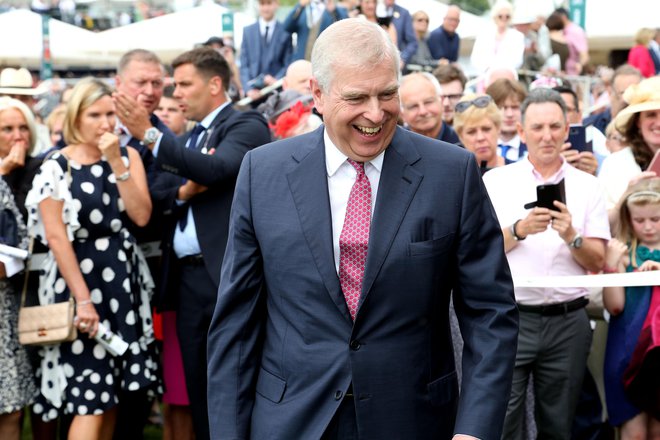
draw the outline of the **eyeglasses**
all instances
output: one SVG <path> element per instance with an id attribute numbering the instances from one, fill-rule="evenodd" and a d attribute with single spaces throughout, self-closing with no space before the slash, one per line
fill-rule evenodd
<path id="1" fill-rule="evenodd" d="M 497 15 L 497 19 L 498 18 L 502 20 L 507 20 L 511 19 L 511 15 L 507 14 L 500 14 L 502 15 Z"/>
<path id="2" fill-rule="evenodd" d="M 458 93 L 460 94 L 440 94 L 439 96 L 441 100 L 448 99 L 452 102 L 455 102 L 461 99 L 463 95 L 463 94 Z"/>
<path id="3" fill-rule="evenodd" d="M 481 96 L 472 100 L 459 102 L 455 107 L 455 110 L 457 113 L 461 113 L 467 110 L 471 106 L 473 105 L 478 108 L 484 108 L 488 106 L 492 102 L 492 98 L 489 96 Z"/>

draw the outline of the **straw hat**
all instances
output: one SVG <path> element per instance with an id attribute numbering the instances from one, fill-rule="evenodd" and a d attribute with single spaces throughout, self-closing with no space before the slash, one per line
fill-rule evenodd
<path id="1" fill-rule="evenodd" d="M 45 87 L 41 85 L 35 88 L 33 86 L 33 81 L 30 72 L 25 68 L 21 68 L 17 69 L 9 67 L 2 70 L 0 74 L 0 94 L 15 95 L 38 95 L 47 91 Z"/>
<path id="2" fill-rule="evenodd" d="M 631 121 L 636 113 L 651 110 L 660 110 L 660 76 L 656 76 L 644 80 L 638 84 L 632 85 L 628 87 L 622 97 L 629 105 L 616 116 L 615 125 L 619 131 L 624 132 L 628 129 Z"/>

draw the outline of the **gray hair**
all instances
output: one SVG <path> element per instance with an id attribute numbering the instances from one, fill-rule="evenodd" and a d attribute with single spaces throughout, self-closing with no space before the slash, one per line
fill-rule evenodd
<path id="1" fill-rule="evenodd" d="M 558 105 L 562 112 L 564 120 L 565 122 L 567 119 L 567 107 L 559 92 L 548 88 L 540 88 L 530 91 L 521 106 L 521 115 L 522 113 L 521 123 L 524 125 L 527 108 L 532 104 L 554 103 Z"/>
<path id="2" fill-rule="evenodd" d="M 369 70 L 374 66 L 389 62 L 398 79 L 400 75 L 400 56 L 398 50 L 388 35 L 379 25 L 360 18 L 353 18 L 337 21 L 320 34 L 313 47 L 311 58 L 313 76 L 318 83 L 321 91 L 327 92 L 332 82 L 335 68 L 340 67 L 347 67 L 353 69 Z"/>
<path id="3" fill-rule="evenodd" d="M 117 74 L 120 75 L 122 74 L 131 61 L 136 61 L 148 63 L 158 64 L 164 72 L 164 67 L 160 59 L 154 52 L 144 49 L 133 49 L 123 54 L 119 61 L 117 69 Z"/>
<path id="4" fill-rule="evenodd" d="M 22 114 L 28 127 L 30 134 L 30 140 L 27 152 L 29 156 L 32 153 L 36 144 L 38 135 L 36 129 L 35 120 L 32 112 L 26 104 L 19 100 L 6 96 L 0 97 L 0 113 L 1 113 L 9 109 L 15 109 Z"/>

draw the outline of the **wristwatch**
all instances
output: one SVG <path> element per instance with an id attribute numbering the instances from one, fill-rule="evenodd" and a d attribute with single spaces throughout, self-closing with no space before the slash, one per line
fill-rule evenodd
<path id="1" fill-rule="evenodd" d="M 583 241 L 583 237 L 578 233 L 577 232 L 574 238 L 568 245 L 570 248 L 579 249 L 582 247 Z"/>
<path id="2" fill-rule="evenodd" d="M 143 140 L 142 138 L 141 144 L 146 145 L 151 145 L 155 143 L 161 133 L 156 127 L 151 127 L 146 130 L 145 129 Z"/>
<path id="3" fill-rule="evenodd" d="M 516 232 L 516 228 L 517 224 L 522 220 L 520 219 L 516 221 L 510 226 L 510 231 L 512 236 L 515 241 L 521 241 L 525 239 L 527 237 L 520 237 Z"/>

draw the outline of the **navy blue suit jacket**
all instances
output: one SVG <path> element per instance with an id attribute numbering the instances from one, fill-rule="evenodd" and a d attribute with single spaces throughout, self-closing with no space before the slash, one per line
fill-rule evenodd
<path id="1" fill-rule="evenodd" d="M 270 133 L 265 119 L 255 111 L 239 112 L 229 105 L 218 114 L 201 140 L 201 144 L 208 150 L 215 149 L 214 154 L 205 154 L 194 149 L 185 148 L 185 143 L 191 132 L 177 139 L 167 137 L 161 141 L 155 163 L 163 172 L 152 191 L 156 193 L 160 201 L 159 206 L 166 221 L 165 227 L 165 238 L 162 243 L 163 255 L 163 288 L 161 302 L 166 302 L 176 296 L 175 286 L 178 273 L 176 265 L 171 263 L 176 259 L 172 246 L 172 242 L 177 222 L 190 206 L 192 210 L 198 239 L 204 259 L 205 266 L 215 285 L 219 283 L 221 265 L 227 238 L 229 213 L 236 179 L 243 157 L 250 149 L 271 142 Z M 185 205 L 179 205 L 176 201 L 179 187 L 182 183 L 182 176 L 209 188 L 205 191 L 195 196 Z"/>
<path id="2" fill-rule="evenodd" d="M 363 288 L 355 323 L 350 318 L 335 267 L 322 126 L 312 133 L 281 141 L 249 152 L 244 159 L 237 182 L 218 300 L 208 335 L 210 432 L 213 439 L 319 439 L 352 383 L 360 439 L 449 439 L 454 431 L 488 439 L 499 439 L 510 391 L 517 339 L 517 311 L 500 228 L 472 154 L 458 147 L 430 139 L 398 128 L 384 158 L 372 223 Z M 459 400 L 448 315 L 451 290 L 465 343 L 462 390 Z"/>
<path id="3" fill-rule="evenodd" d="M 417 38 L 412 23 L 412 17 L 408 10 L 396 4 L 393 7 L 393 23 L 397 32 L 397 45 L 401 55 L 401 59 L 407 64 L 417 51 L 418 43 Z"/>
<path id="4" fill-rule="evenodd" d="M 269 74 L 278 79 L 283 77 L 290 62 L 293 48 L 292 47 L 291 35 L 285 30 L 282 24 L 278 20 L 273 29 L 268 29 L 271 34 L 269 44 L 266 46 L 260 32 L 259 22 L 255 23 L 244 28 L 243 38 L 241 46 L 240 60 L 241 64 L 240 69 L 240 78 L 244 89 L 248 90 L 247 82 L 262 74 Z"/>
<path id="5" fill-rule="evenodd" d="M 297 33 L 297 43 L 291 61 L 305 58 L 305 52 L 310 29 L 308 28 L 307 15 L 308 7 L 302 7 L 298 3 L 291 11 L 284 21 L 284 26 L 285 30 L 292 34 Z M 348 13 L 346 9 L 337 5 L 332 14 L 326 10 L 322 13 L 320 25 L 319 34 L 337 20 L 348 18 Z"/>

